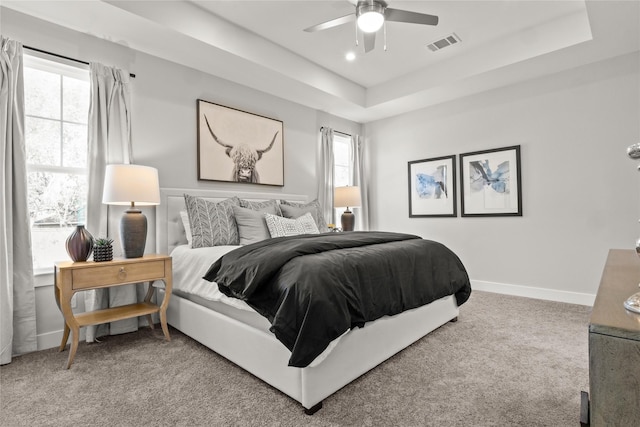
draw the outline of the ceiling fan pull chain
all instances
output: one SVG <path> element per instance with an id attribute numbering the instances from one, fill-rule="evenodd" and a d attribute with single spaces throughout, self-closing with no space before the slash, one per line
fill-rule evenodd
<path id="1" fill-rule="evenodd" d="M 357 19 L 355 22 L 355 41 L 356 47 L 359 46 L 358 37 L 358 28 Z"/>
<path id="2" fill-rule="evenodd" d="M 386 23 L 386 19 L 384 23 L 383 21 L 383 28 L 384 46 L 384 50 L 386 53 L 387 49 L 387 38 Z"/>

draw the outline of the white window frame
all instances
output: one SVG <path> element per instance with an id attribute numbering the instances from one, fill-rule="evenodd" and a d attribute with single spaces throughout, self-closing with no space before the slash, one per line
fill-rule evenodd
<path id="1" fill-rule="evenodd" d="M 31 68 L 49 72 L 72 78 L 86 81 L 90 81 L 89 66 L 84 64 L 35 51 L 24 52 L 23 59 L 24 68 Z M 42 165 L 36 165 L 27 163 L 27 173 L 36 172 L 60 173 L 78 175 L 88 175 L 88 165 L 84 168 L 64 166 Z M 34 287 L 49 286 L 53 283 L 53 264 L 50 268 L 46 268 L 34 269 L 35 283 Z M 61 106 L 61 115 L 60 119 L 54 119 L 32 115 L 28 115 L 25 110 L 25 118 L 29 117 L 60 122 L 61 142 L 64 130 L 63 123 L 84 125 L 86 124 L 64 119 L 62 107 L 63 99 L 63 86 L 61 85 L 61 94 L 60 98 Z M 60 156 L 62 156 L 63 147 L 61 143 Z"/>

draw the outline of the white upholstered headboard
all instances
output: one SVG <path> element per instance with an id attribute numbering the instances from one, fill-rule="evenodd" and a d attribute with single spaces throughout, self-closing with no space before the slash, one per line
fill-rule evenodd
<path id="1" fill-rule="evenodd" d="M 157 219 L 156 224 L 156 253 L 169 254 L 176 246 L 187 243 L 185 232 L 180 215 L 180 211 L 185 211 L 186 209 L 184 198 L 184 193 L 194 196 L 214 201 L 220 201 L 235 196 L 245 200 L 262 201 L 271 199 L 295 201 L 296 202 L 308 202 L 308 196 L 302 195 L 276 193 L 242 192 L 236 192 L 212 190 L 172 188 L 162 188 L 160 191 L 161 201 L 160 205 L 156 208 Z"/>

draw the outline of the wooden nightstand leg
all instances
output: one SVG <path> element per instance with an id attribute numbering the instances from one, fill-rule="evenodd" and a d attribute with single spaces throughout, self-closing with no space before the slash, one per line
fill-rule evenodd
<path id="1" fill-rule="evenodd" d="M 151 302 L 152 297 L 155 290 L 153 286 L 153 282 L 151 280 L 148 284 L 148 289 L 144 301 L 148 303 Z M 154 325 L 152 319 L 152 315 L 150 314 L 148 315 L 146 315 L 146 316 L 149 326 L 152 330 L 154 329 Z"/>
<path id="2" fill-rule="evenodd" d="M 148 288 L 144 301 L 147 302 L 151 302 L 151 299 L 155 290 L 155 289 L 153 286 L 153 282 L 148 282 Z"/>
<path id="3" fill-rule="evenodd" d="M 146 316 L 150 329 L 155 329 L 154 326 L 151 314 L 146 315 Z"/>
<path id="4" fill-rule="evenodd" d="M 64 331 L 61 343 L 59 350 L 60 352 L 64 351 L 67 342 L 69 337 L 70 329 L 66 322 L 66 320 L 64 326 Z"/>
<path id="5" fill-rule="evenodd" d="M 171 341 L 167 324 L 166 313 L 166 309 L 164 310 L 160 310 L 159 315 L 162 328 L 164 335 L 167 341 Z"/>
<path id="6" fill-rule="evenodd" d="M 70 351 L 67 364 L 66 369 L 69 369 L 74 359 L 78 346 L 79 332 L 79 328 L 77 327 L 73 327 L 71 331 L 72 333 L 72 340 L 70 348 Z"/>

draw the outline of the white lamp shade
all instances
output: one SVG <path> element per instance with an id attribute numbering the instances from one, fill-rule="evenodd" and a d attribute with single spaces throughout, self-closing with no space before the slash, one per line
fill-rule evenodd
<path id="1" fill-rule="evenodd" d="M 158 172 L 155 168 L 146 166 L 128 164 L 106 165 L 102 203 L 114 205 L 130 205 L 133 203 L 136 205 L 160 205 L 160 199 Z"/>
<path id="2" fill-rule="evenodd" d="M 359 187 L 355 186 L 347 186 L 345 187 L 339 187 L 335 188 L 334 199 L 334 207 L 359 207 L 361 204 L 361 198 L 360 191 Z"/>

